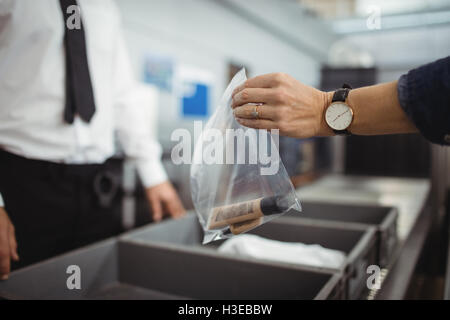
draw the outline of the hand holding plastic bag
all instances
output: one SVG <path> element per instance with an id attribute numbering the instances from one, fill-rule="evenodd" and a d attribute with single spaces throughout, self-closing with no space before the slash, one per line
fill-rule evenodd
<path id="1" fill-rule="evenodd" d="M 278 137 L 264 130 L 257 130 L 241 126 L 234 118 L 231 106 L 232 93 L 235 88 L 246 81 L 245 69 L 241 69 L 232 80 L 226 90 L 219 105 L 207 123 L 195 146 L 193 161 L 191 168 L 191 189 L 193 202 L 200 222 L 204 230 L 204 236 L 203 243 L 226 238 L 248 231 L 292 209 L 301 211 L 301 207 L 292 184 L 280 159 L 277 145 Z"/>

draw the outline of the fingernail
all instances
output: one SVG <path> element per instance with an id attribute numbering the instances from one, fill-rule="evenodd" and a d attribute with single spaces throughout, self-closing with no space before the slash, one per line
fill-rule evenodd
<path id="1" fill-rule="evenodd" d="M 9 277 L 9 275 L 4 275 L 0 277 L 0 281 L 1 279 L 3 281 L 8 279 Z"/>

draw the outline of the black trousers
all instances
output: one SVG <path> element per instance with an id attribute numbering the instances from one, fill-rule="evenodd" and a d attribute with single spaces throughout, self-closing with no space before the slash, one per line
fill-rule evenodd
<path id="1" fill-rule="evenodd" d="M 98 196 L 94 189 L 94 181 L 99 174 L 115 171 L 110 160 L 100 165 L 67 165 L 23 158 L 0 150 L 0 191 L 5 203 L 5 208 L 16 229 L 16 236 L 20 261 L 12 264 L 12 268 L 16 269 L 36 262 L 118 234 L 122 231 L 121 222 L 121 202 L 120 192 L 116 192 L 108 204 L 100 204 Z"/>

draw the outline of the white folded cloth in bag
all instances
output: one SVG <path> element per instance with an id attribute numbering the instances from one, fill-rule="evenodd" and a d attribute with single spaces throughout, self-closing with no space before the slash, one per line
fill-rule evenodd
<path id="1" fill-rule="evenodd" d="M 288 263 L 305 265 L 319 267 L 338 269 L 342 267 L 345 261 L 346 255 L 341 251 L 325 248 L 317 244 L 310 245 L 302 243 L 291 243 L 272 240 L 249 234 L 245 234 L 234 237 L 224 242 L 218 249 L 219 252 L 242 256 Z"/>

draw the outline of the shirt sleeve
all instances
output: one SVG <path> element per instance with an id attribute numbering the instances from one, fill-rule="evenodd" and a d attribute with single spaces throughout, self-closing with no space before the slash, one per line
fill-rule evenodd
<path id="1" fill-rule="evenodd" d="M 115 119 L 115 123 L 118 139 L 122 146 L 127 156 L 135 161 L 139 175 L 145 187 L 153 186 L 161 183 L 167 180 L 167 176 L 161 161 L 162 148 L 156 138 L 157 102 L 157 90 L 152 87 L 137 82 L 134 78 L 120 23 L 119 22 L 116 38 L 115 53 L 113 69 L 115 85 L 114 89 Z"/>
<path id="2" fill-rule="evenodd" d="M 4 207 L 4 203 L 1 193 L 0 196 L 0 207 Z"/>
<path id="3" fill-rule="evenodd" d="M 425 138 L 434 143 L 441 144 L 450 145 L 450 56 L 409 71 L 408 73 L 401 76 L 398 82 L 397 90 L 400 104 L 407 115 Z"/>

